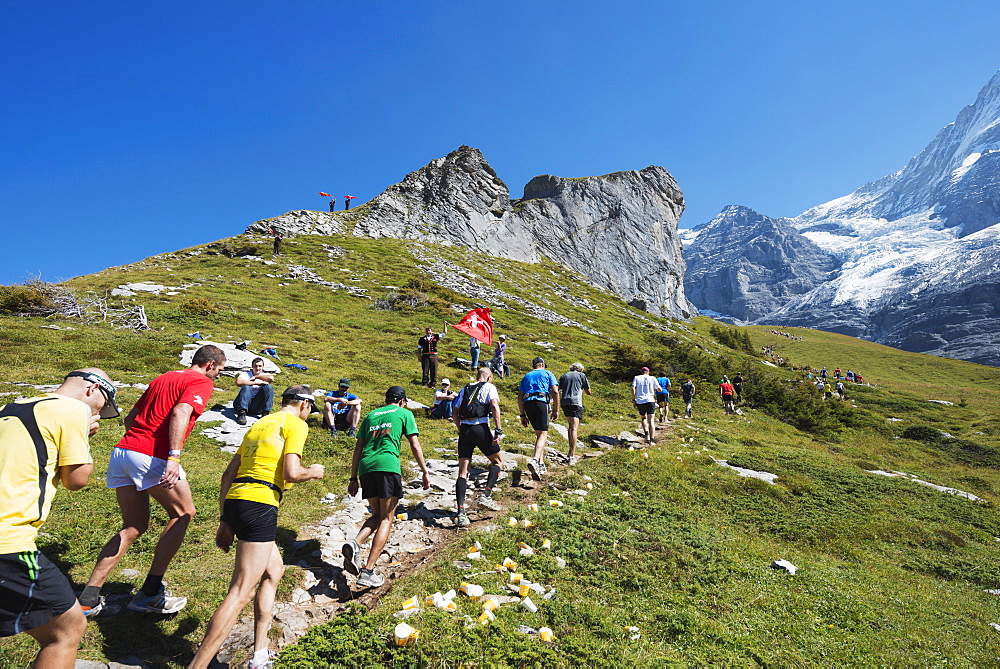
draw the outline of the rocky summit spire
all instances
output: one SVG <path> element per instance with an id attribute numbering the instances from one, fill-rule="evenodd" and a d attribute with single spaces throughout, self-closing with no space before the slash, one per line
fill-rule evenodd
<path id="1" fill-rule="evenodd" d="M 476 148 L 463 147 L 418 169 L 348 216 L 329 216 L 344 221 L 344 230 L 358 236 L 408 239 L 463 246 L 485 254 L 527 262 L 538 262 L 543 256 L 581 273 L 593 283 L 652 313 L 677 318 L 688 318 L 696 312 L 683 293 L 684 264 L 677 225 L 684 206 L 683 196 L 673 177 L 660 166 L 587 178 L 536 177 L 526 186 L 523 199 L 512 201 L 507 187 Z M 286 218 L 297 222 L 293 232 L 330 234 L 336 226 L 323 215 L 294 212 L 274 220 L 257 222 L 248 229 L 266 232 L 267 225 Z M 316 221 L 315 229 L 308 224 L 310 217 Z"/>

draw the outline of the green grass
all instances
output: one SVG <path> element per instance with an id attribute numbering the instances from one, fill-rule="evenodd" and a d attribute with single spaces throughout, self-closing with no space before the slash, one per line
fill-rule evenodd
<path id="1" fill-rule="evenodd" d="M 316 236 L 287 239 L 277 265 L 225 256 L 213 245 L 158 256 L 70 281 L 77 293 L 104 292 L 124 282 L 149 281 L 175 286 L 199 283 L 175 296 L 138 295 L 155 330 L 139 333 L 72 321 L 0 316 L 0 393 L 26 393 L 9 382 L 56 383 L 69 368 L 101 365 L 118 381 L 139 383 L 178 366 L 178 353 L 194 329 L 217 342 L 252 340 L 251 348 L 278 347 L 282 363 L 301 362 L 308 371 L 282 369 L 277 386 L 305 383 L 328 389 L 346 375 L 369 410 L 389 385 L 400 383 L 429 405 L 432 393 L 417 386 L 416 340 L 426 327 L 459 320 L 453 303 L 470 309 L 477 301 L 443 287 L 410 254 L 414 247 L 473 271 L 491 285 L 594 328 L 601 336 L 535 319 L 514 301 L 492 313 L 508 339 L 513 378 L 498 382 L 505 416 L 514 415 L 516 382 L 537 354 L 559 375 L 579 359 L 594 383 L 581 436 L 617 433 L 636 426 L 627 379 L 638 360 L 655 360 L 672 369 L 673 378 L 692 372 L 700 388 L 694 421 L 684 421 L 645 458 L 621 449 L 577 468 L 595 479 L 596 490 L 560 509 L 543 508 L 536 527 L 477 535 L 491 559 L 516 554 L 516 542 L 549 538 L 570 566 L 559 571 L 544 554 L 526 561 L 532 576 L 559 592 L 535 614 L 506 610 L 490 628 L 466 628 L 461 616 L 432 610 L 413 623 L 423 631 L 416 647 L 391 652 L 384 642 L 402 599 L 456 587 L 463 574 L 450 563 L 463 555 L 472 537 L 465 536 L 430 566 L 399 581 L 375 610 L 314 631 L 285 656 L 289 667 L 388 662 L 399 666 L 753 664 L 981 665 L 996 661 L 1000 636 L 986 625 L 1000 619 L 1000 599 L 981 592 L 997 586 L 1000 476 L 994 456 L 1000 446 L 996 368 L 904 352 L 839 335 L 792 327 L 802 342 L 773 335 L 767 327 L 744 328 L 756 350 L 768 343 L 789 362 L 780 370 L 717 342 L 705 317 L 685 325 L 643 315 L 552 262 L 533 265 L 475 256 L 461 249 L 390 240 Z M 228 585 L 232 559 L 213 547 L 218 479 L 228 459 L 197 427 L 184 454 L 199 513 L 167 578 L 191 603 L 179 616 L 162 620 L 122 615 L 89 626 L 79 657 L 105 661 L 136 653 L 157 666 L 185 665 Z M 101 484 L 108 454 L 124 430 L 120 420 L 111 420 L 91 442 L 97 470 L 92 483 L 79 493 L 59 492 L 39 545 L 79 584 L 88 577 L 96 553 L 120 522 L 113 495 Z M 329 511 L 317 499 L 345 487 L 351 447 L 313 424 L 305 459 L 327 465 L 327 479 L 298 486 L 282 502 L 280 541 L 289 564 L 281 592 L 290 593 L 302 575 L 288 546 Z M 823 404 L 807 391 L 789 405 L 773 402 L 778 386 L 821 367 L 859 370 L 872 387 L 849 387 L 849 404 Z M 367 299 L 280 277 L 289 263 L 310 267 L 325 279 L 364 288 L 377 299 L 397 288 L 422 292 L 428 301 L 418 310 L 376 311 Z M 715 395 L 716 373 L 757 373 L 765 395 L 741 417 L 725 417 Z M 899 470 L 977 494 L 988 503 L 976 504 L 904 481 L 867 474 L 870 469 Z M 144 574 L 163 519 L 161 514 L 120 565 Z M 35 650 L 24 636 L 0 640 L 0 665 L 24 666 Z M 432 455 L 454 436 L 449 424 L 418 419 L 425 452 Z M 776 485 L 737 477 L 708 456 L 780 475 Z M 221 242 L 228 248 L 253 247 L 271 259 L 269 237 L 246 235 Z M 558 641 L 549 647 L 517 631 L 518 624 L 553 627 Z M 442 342 L 442 363 L 467 354 L 464 335 Z M 948 432 L 952 439 L 918 441 L 901 435 L 914 426 Z M 532 433 L 507 419 L 510 444 L 532 442 Z M 123 594 L 139 584 L 114 572 L 108 591 Z M 781 557 L 801 567 L 795 576 L 782 575 L 768 566 Z M 225 377 L 212 401 L 232 400 L 236 387 Z M 463 384 L 469 373 L 443 364 L 439 374 Z M 788 412 L 797 402 L 814 413 L 812 423 Z M 212 315 L 195 314 L 191 302 L 221 307 Z M 127 411 L 140 392 L 125 388 L 120 403 Z M 341 246 L 346 254 L 330 261 L 323 245 Z M 598 310 L 574 306 L 569 297 L 588 299 Z M 635 642 L 622 629 L 633 624 L 643 631 Z M 478 615 L 475 603 L 462 600 L 462 614 Z M 634 359 L 614 355 L 610 344 L 618 344 Z M 578 488 L 583 480 L 566 473 L 566 484 Z M 498 588 L 499 575 L 479 582 Z M 532 341 L 556 343 L 550 352 Z M 74 330 L 44 329 L 52 323 Z"/>

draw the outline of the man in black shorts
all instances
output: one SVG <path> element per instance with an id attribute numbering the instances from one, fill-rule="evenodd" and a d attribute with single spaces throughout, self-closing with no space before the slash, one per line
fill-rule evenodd
<path id="1" fill-rule="evenodd" d="M 527 465 L 534 480 L 541 480 L 541 476 L 547 473 L 544 457 L 550 416 L 552 421 L 557 420 L 560 400 L 558 382 L 553 374 L 547 369 L 543 358 L 536 357 L 532 361 L 533 369 L 524 376 L 519 384 L 518 397 L 518 406 L 522 424 L 525 428 L 530 424 L 535 432 L 536 438 L 533 458 L 529 459 Z"/>
<path id="2" fill-rule="evenodd" d="M 237 541 L 234 571 L 229 591 L 210 621 L 204 641 L 189 666 L 195 668 L 208 667 L 232 629 L 240 613 L 254 599 L 255 631 L 254 654 L 249 663 L 251 669 L 271 666 L 268 648 L 268 635 L 276 590 L 284 571 L 282 556 L 275 542 L 279 504 L 284 494 L 293 484 L 323 478 L 326 470 L 321 463 L 302 467 L 301 458 L 308 431 L 306 421 L 314 405 L 310 386 L 297 385 L 287 388 L 282 394 L 280 410 L 257 421 L 247 433 L 221 479 L 221 515 L 216 537 L 217 547 L 228 553 L 235 537 Z"/>
<path id="3" fill-rule="evenodd" d="M 58 483 L 70 490 L 78 490 L 86 485 L 93 470 L 88 438 L 98 430 L 98 417 L 115 417 L 119 415 L 114 400 L 116 389 L 101 369 L 87 368 L 71 372 L 55 391 L 33 398 L 18 400 L 0 408 L 0 571 L 0 638 L 26 632 L 40 644 L 34 667 L 73 667 L 80 642 L 86 628 L 86 618 L 69 581 L 37 548 L 35 539 L 49 512 Z"/>
<path id="4" fill-rule="evenodd" d="M 588 378 L 584 373 L 584 366 L 579 362 L 575 362 L 570 367 L 570 371 L 560 377 L 558 387 L 561 398 L 560 402 L 563 414 L 566 418 L 568 427 L 567 433 L 569 446 L 568 453 L 568 463 L 574 466 L 577 462 L 576 450 L 579 427 L 583 412 L 583 404 L 582 397 L 585 392 L 588 396 L 592 394 Z"/>
<path id="5" fill-rule="evenodd" d="M 465 500 L 467 489 L 467 478 L 473 451 L 478 448 L 490 461 L 485 490 L 479 499 L 479 506 L 498 512 L 501 507 L 492 497 L 492 492 L 503 466 L 503 461 L 499 442 L 503 435 L 500 419 L 499 398 L 496 387 L 492 384 L 493 374 L 491 368 L 483 367 L 479 369 L 476 382 L 465 386 L 454 400 L 452 418 L 459 432 L 458 450 L 459 468 L 456 484 L 456 495 L 457 507 L 456 524 L 461 527 L 470 525 L 470 521 L 465 509 Z M 494 431 L 490 432 L 489 417 L 493 417 Z"/>
<path id="6" fill-rule="evenodd" d="M 392 386 L 386 392 L 384 406 L 373 410 L 366 416 L 360 427 L 352 461 L 348 493 L 353 497 L 359 490 L 359 476 L 362 493 L 373 513 L 360 529 L 355 539 L 345 543 L 342 549 L 345 571 L 358 576 L 357 585 L 363 587 L 379 587 L 385 583 L 385 577 L 375 572 L 376 563 L 388 539 L 399 498 L 403 496 L 400 461 L 400 449 L 403 436 L 408 439 L 412 452 L 422 472 L 422 485 L 425 490 L 430 488 L 429 474 L 419 442 L 417 426 L 412 412 L 406 408 L 406 390 L 399 386 Z M 372 544 L 366 564 L 362 568 L 360 560 L 361 545 L 372 536 Z"/>

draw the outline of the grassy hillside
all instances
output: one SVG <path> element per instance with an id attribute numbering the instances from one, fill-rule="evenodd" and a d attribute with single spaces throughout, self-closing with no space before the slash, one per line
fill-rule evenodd
<path id="1" fill-rule="evenodd" d="M 1000 369 L 904 352 L 834 334 L 791 328 L 795 341 L 763 327 L 746 328 L 753 351 L 770 344 L 787 362 L 780 368 L 720 343 L 710 318 L 675 324 L 642 314 L 555 264 L 530 265 L 476 256 L 461 249 L 390 240 L 306 236 L 285 241 L 284 254 L 272 259 L 268 238 L 244 235 L 70 281 L 78 297 L 99 296 L 125 282 L 148 281 L 184 289 L 124 299 L 144 306 L 153 331 L 119 330 L 101 322 L 0 316 L 0 393 L 33 394 L 11 382 L 56 383 L 69 368 L 103 366 L 117 382 L 142 383 L 178 365 L 178 352 L 196 330 L 207 339 L 277 347 L 282 363 L 301 363 L 309 370 L 283 369 L 276 386 L 305 382 L 326 389 L 346 375 L 371 409 L 389 384 L 405 384 L 413 398 L 430 403 L 431 391 L 420 388 L 415 343 L 425 326 L 439 327 L 477 304 L 493 307 L 498 332 L 507 333 L 514 378 L 498 382 L 505 415 L 516 413 L 515 382 L 537 354 L 558 374 L 582 360 L 595 386 L 581 432 L 584 439 L 636 427 L 627 381 L 641 362 L 665 368 L 675 380 L 691 375 L 700 386 L 694 419 L 679 421 L 646 459 L 637 451 L 617 450 L 554 476 L 572 490 L 590 476 L 596 488 L 583 499 L 550 492 L 568 503 L 560 509 L 544 506 L 534 527 L 461 534 L 433 566 L 398 581 L 376 609 L 315 630 L 282 658 L 291 666 L 393 662 L 402 666 L 624 664 L 986 664 L 998 656 L 1000 637 L 987 623 L 1000 621 L 999 598 L 982 590 L 999 587 L 1000 424 L 995 395 Z M 107 661 L 134 653 L 159 666 L 185 665 L 226 588 L 232 559 L 213 548 L 218 478 L 228 459 L 197 427 L 184 457 L 200 514 L 167 577 L 192 602 L 180 615 L 160 620 L 124 614 L 91 624 L 79 657 Z M 491 560 L 516 553 L 517 542 L 539 543 L 546 537 L 569 565 L 560 570 L 543 554 L 525 560 L 533 575 L 558 591 L 534 613 L 504 609 L 493 626 L 467 628 L 462 616 L 429 610 L 413 624 L 423 631 L 418 646 L 386 651 L 394 613 L 405 598 L 456 587 L 463 576 L 452 564 L 478 538 Z M 124 427 L 114 419 L 91 441 L 98 470 L 91 485 L 77 493 L 60 492 L 40 543 L 78 584 L 88 577 L 95 554 L 119 522 L 113 496 L 103 486 L 103 465 Z M 301 576 L 291 547 L 296 532 L 328 511 L 317 499 L 345 487 L 351 443 L 333 439 L 315 424 L 306 451 L 327 466 L 328 479 L 296 487 L 282 505 L 288 594 Z M 822 402 L 804 378 L 805 367 L 859 370 L 871 386 L 850 387 L 848 402 Z M 743 416 L 726 417 L 714 396 L 718 375 L 739 370 L 752 380 Z M 975 494 L 986 502 L 976 503 L 904 480 L 869 474 L 872 470 L 899 471 Z M 120 565 L 144 575 L 159 527 L 155 523 Z M 0 664 L 24 665 L 33 652 L 29 638 L 0 639 Z M 449 447 L 453 429 L 424 419 L 420 424 L 425 453 Z M 738 476 L 712 459 L 779 475 L 776 485 Z M 367 296 L 287 277 L 291 264 Z M 557 641 L 549 646 L 517 630 L 519 624 L 552 627 Z M 466 336 L 442 343 L 442 362 L 466 355 Z M 537 318 L 525 300 L 580 325 L 562 325 Z M 109 591 L 125 593 L 142 579 L 113 574 Z M 794 577 L 768 568 L 774 559 L 788 559 L 801 569 Z M 489 300 L 462 292 L 468 283 L 498 290 Z M 529 431 L 507 421 L 512 443 L 532 441 Z M 235 397 L 232 379 L 223 378 L 213 402 Z M 461 384 L 469 373 L 445 366 L 440 373 Z M 123 388 L 120 405 L 131 408 L 140 390 Z M 525 513 L 513 496 L 501 493 L 517 518 Z M 463 599 L 460 612 L 478 616 L 478 605 Z M 622 628 L 635 625 L 642 633 L 635 641 Z M 485 576 L 482 584 L 499 587 L 499 577 Z"/>

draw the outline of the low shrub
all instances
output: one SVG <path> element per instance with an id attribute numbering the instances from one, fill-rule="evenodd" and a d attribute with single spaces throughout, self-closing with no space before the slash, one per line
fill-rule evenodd
<path id="1" fill-rule="evenodd" d="M 56 308 L 51 295 L 42 286 L 34 284 L 22 285 L 0 286 L 0 313 L 22 316 L 44 316 L 55 312 Z"/>
<path id="2" fill-rule="evenodd" d="M 194 297 L 189 299 L 180 305 L 180 309 L 185 313 L 198 316 L 210 316 L 220 311 L 221 307 L 205 297 Z"/>

